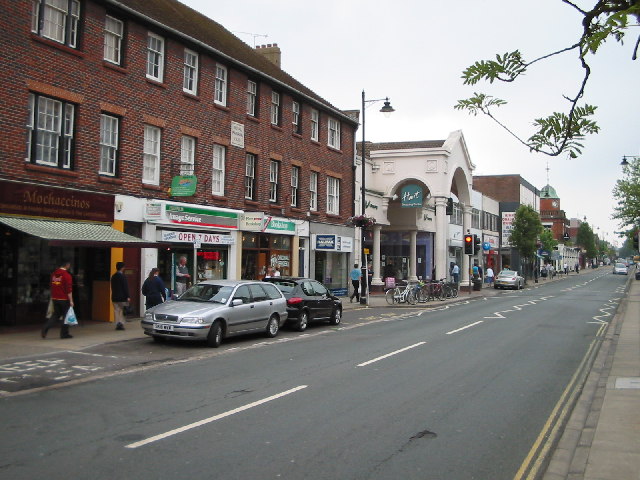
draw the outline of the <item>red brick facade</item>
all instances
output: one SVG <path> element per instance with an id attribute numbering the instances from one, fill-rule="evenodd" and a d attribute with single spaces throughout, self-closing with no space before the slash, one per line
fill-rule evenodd
<path id="1" fill-rule="evenodd" d="M 195 173 L 198 178 L 197 194 L 184 201 L 251 211 L 285 211 L 285 216 L 307 220 L 309 205 L 309 177 L 312 170 L 318 172 L 318 209 L 312 220 L 343 225 L 353 209 L 353 149 L 356 124 L 329 105 L 279 84 L 225 58 L 217 58 L 208 49 L 157 28 L 148 26 L 123 11 L 107 10 L 105 2 L 81 1 L 80 31 L 77 49 L 70 48 L 31 32 L 31 2 L 3 1 L 0 38 L 3 60 L 0 64 L 0 127 L 3 134 L 0 143 L 0 178 L 76 188 L 105 193 L 168 199 L 172 176 L 180 174 L 181 135 L 196 136 Z M 67 170 L 25 162 L 28 101 L 29 92 L 73 103 L 75 108 L 73 168 Z M 100 175 L 100 113 L 109 113 L 120 117 L 118 168 L 116 177 Z M 162 128 L 159 186 L 142 184 L 144 125 L 153 125 Z M 108 12 L 125 23 L 122 67 L 103 61 L 105 16 Z M 164 78 L 162 84 L 146 79 L 147 37 L 150 31 L 165 38 Z M 214 143 L 226 146 L 225 196 L 211 196 L 211 176 Z M 184 94 L 182 86 L 185 47 L 199 53 L 198 96 Z M 257 154 L 256 185 L 256 201 L 244 201 L 245 156 L 247 152 Z M 326 176 L 340 178 L 340 216 L 326 215 Z M 214 104 L 215 65 L 218 61 L 227 68 L 227 105 Z M 269 159 L 280 160 L 280 196 L 276 205 L 269 202 Z M 258 115 L 255 119 L 246 115 L 246 90 L 249 77 L 258 83 Z M 341 149 L 327 147 L 327 123 L 329 116 L 339 120 L 341 127 Z M 292 164 L 300 167 L 299 208 L 291 208 L 289 197 Z M 281 126 L 270 125 L 271 89 L 281 92 Z M 231 121 L 245 125 L 245 149 L 230 145 Z M 320 111 L 319 142 L 310 140 L 310 113 L 312 108 Z M 301 134 L 292 133 L 292 103 L 295 99 L 301 106 Z"/>

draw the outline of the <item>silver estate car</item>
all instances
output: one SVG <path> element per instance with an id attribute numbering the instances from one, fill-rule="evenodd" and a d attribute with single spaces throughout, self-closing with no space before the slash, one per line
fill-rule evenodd
<path id="1" fill-rule="evenodd" d="M 517 290 L 524 288 L 524 276 L 519 275 L 517 271 L 507 269 L 503 269 L 498 275 L 495 279 L 494 284 L 495 289 L 501 288 L 502 289 L 507 288 L 511 288 Z"/>
<path id="2" fill-rule="evenodd" d="M 147 310 L 141 325 L 145 334 L 152 336 L 157 341 L 167 338 L 206 341 L 210 347 L 218 347 L 224 338 L 248 333 L 263 332 L 269 337 L 275 337 L 287 318 L 287 310 L 286 299 L 276 286 L 264 282 L 237 280 L 212 280 L 199 283 L 190 288 L 177 299 L 163 303 Z"/>

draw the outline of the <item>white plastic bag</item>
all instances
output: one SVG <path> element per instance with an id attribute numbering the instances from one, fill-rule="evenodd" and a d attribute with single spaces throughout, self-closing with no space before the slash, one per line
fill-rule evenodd
<path id="1" fill-rule="evenodd" d="M 69 307 L 69 309 L 65 315 L 64 324 L 69 325 L 78 325 L 78 323 L 73 307 Z"/>

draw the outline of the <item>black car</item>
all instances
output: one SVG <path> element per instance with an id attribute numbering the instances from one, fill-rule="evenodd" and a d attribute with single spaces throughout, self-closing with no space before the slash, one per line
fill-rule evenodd
<path id="1" fill-rule="evenodd" d="M 341 322 L 342 310 L 342 304 L 340 299 L 332 294 L 332 292 L 321 283 L 313 279 L 294 277 L 270 277 L 263 280 L 275 284 L 282 292 L 287 300 L 288 324 L 292 325 L 299 331 L 304 331 L 310 321 L 328 321 L 333 325 L 337 325 Z"/>

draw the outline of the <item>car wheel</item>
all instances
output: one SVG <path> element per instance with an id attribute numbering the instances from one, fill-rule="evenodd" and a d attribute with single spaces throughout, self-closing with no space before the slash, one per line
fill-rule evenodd
<path id="1" fill-rule="evenodd" d="M 207 343 L 209 347 L 218 348 L 222 342 L 223 334 L 222 327 L 219 321 L 214 321 L 210 328 L 209 333 L 207 337 Z"/>
<path id="2" fill-rule="evenodd" d="M 333 312 L 330 320 L 330 324 L 333 325 L 337 325 L 341 323 L 341 314 L 342 312 L 340 308 L 336 308 Z"/>
<path id="3" fill-rule="evenodd" d="M 307 312 L 303 310 L 299 314 L 298 320 L 296 324 L 296 330 L 300 332 L 302 332 L 306 330 L 308 323 L 309 318 Z"/>
<path id="4" fill-rule="evenodd" d="M 277 336 L 279 329 L 279 323 L 278 319 L 275 315 L 271 315 L 271 316 L 268 321 L 266 331 L 266 336 L 269 338 L 273 338 Z"/>

